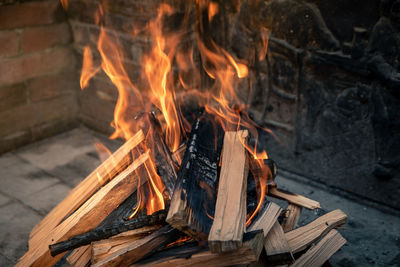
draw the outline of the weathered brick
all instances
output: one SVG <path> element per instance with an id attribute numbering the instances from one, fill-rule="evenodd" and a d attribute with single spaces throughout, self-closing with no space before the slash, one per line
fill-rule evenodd
<path id="1" fill-rule="evenodd" d="M 52 50 L 38 53 L 34 53 L 20 56 L 20 57 L 0 61 L 0 85 L 5 85 L 23 81 L 42 75 L 57 73 L 63 70 L 66 70 L 74 68 L 76 60 L 74 55 L 71 49 L 61 47 Z"/>
<path id="2" fill-rule="evenodd" d="M 0 31 L 0 58 L 3 57 L 12 56 L 17 54 L 19 50 L 19 36 L 17 32 L 13 31 Z"/>
<path id="3" fill-rule="evenodd" d="M 79 78 L 77 74 L 73 72 L 67 72 L 54 75 L 44 76 L 38 77 L 28 81 L 27 86 L 29 94 L 30 99 L 32 102 L 36 102 L 57 97 L 61 95 L 73 94 L 79 91 L 79 84 L 78 82 Z"/>
<path id="4" fill-rule="evenodd" d="M 62 96 L 58 98 L 53 99 L 36 103 L 32 103 L 31 110 L 34 114 L 31 121 L 32 125 L 38 125 L 43 124 L 49 122 L 67 119 L 67 120 L 72 117 L 76 117 L 78 110 L 78 104 L 75 95 L 69 95 L 65 96 Z"/>
<path id="5" fill-rule="evenodd" d="M 63 23 L 61 24 L 49 25 L 38 27 L 25 29 L 21 34 L 21 46 L 22 52 L 29 52 L 46 49 L 55 45 L 63 44 L 67 44 L 72 41 L 70 29 L 67 23 Z"/>
<path id="6" fill-rule="evenodd" d="M 16 107 L 16 106 L 21 105 L 27 103 L 27 92 L 26 88 L 24 84 L 14 84 L 16 85 L 8 86 L 0 88 L 0 111 L 1 111 Z"/>
<path id="7" fill-rule="evenodd" d="M 60 5 L 59 1 L 49 0 L 47 1 L 35 1 L 20 3 L 17 4 L 0 6 L 0 29 L 8 29 L 19 28 L 29 26 L 50 24 L 58 21 L 65 20 L 65 13 Z"/>

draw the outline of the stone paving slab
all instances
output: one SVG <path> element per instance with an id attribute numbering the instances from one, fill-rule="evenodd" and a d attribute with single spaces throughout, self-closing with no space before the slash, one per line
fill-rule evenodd
<path id="1" fill-rule="evenodd" d="M 104 143 L 113 151 L 119 147 L 120 142 L 110 141 L 106 137 L 85 128 L 79 128 L 25 147 L 21 149 L 0 156 L 0 266 L 11 266 L 26 252 L 29 234 L 34 225 L 53 207 L 66 196 L 69 190 L 78 182 L 88 175 L 100 163 L 93 143 L 99 140 Z M 341 250 L 332 257 L 331 262 L 334 266 L 400 266 L 400 221 L 398 217 L 358 203 L 310 184 L 306 180 L 302 182 L 297 181 L 281 172 L 277 180 L 279 187 L 298 193 L 303 194 L 313 199 L 320 201 L 324 210 L 318 212 L 303 210 L 300 225 L 304 224 L 327 211 L 339 208 L 348 214 L 350 220 L 340 231 L 349 242 Z M 284 208 L 287 203 L 274 200 Z"/>

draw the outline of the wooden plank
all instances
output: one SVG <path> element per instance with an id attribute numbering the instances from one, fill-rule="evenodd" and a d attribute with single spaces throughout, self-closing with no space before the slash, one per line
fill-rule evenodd
<path id="1" fill-rule="evenodd" d="M 91 243 L 92 249 L 92 254 L 91 263 L 94 264 L 106 258 L 115 252 L 124 248 L 128 246 L 133 242 L 145 237 L 160 228 L 157 226 L 147 226 L 145 227 L 125 232 L 107 239 L 102 240 Z"/>
<path id="2" fill-rule="evenodd" d="M 114 252 L 114 253 L 92 265 L 92 267 L 107 266 L 127 266 L 139 260 L 156 252 L 156 251 L 179 238 L 180 235 L 178 230 L 175 229 L 170 226 L 165 226 L 160 229 L 146 237 L 133 242 L 119 250 Z"/>
<path id="3" fill-rule="evenodd" d="M 290 202 L 284 213 L 284 215 L 283 220 L 281 224 L 284 232 L 287 232 L 293 230 L 297 224 L 298 221 L 300 217 L 302 207 L 299 206 L 291 203 Z"/>
<path id="4" fill-rule="evenodd" d="M 208 238 L 208 242 L 210 249 L 213 253 L 223 253 L 239 249 L 242 245 L 242 239 L 246 224 L 246 195 L 248 168 L 246 150 L 243 144 L 247 144 L 248 133 L 247 129 L 236 132 L 225 132 L 222 154 L 222 161 L 214 219 Z"/>
<path id="5" fill-rule="evenodd" d="M 29 247 L 32 248 L 41 243 L 42 239 L 63 220 L 78 208 L 88 199 L 102 186 L 126 168 L 132 160 L 130 154 L 135 147 L 144 140 L 144 133 L 140 130 L 99 166 L 71 191 L 68 196 L 47 214 L 45 218 L 34 227 L 30 234 Z"/>
<path id="6" fill-rule="evenodd" d="M 142 214 L 132 219 L 125 221 L 121 223 L 117 222 L 109 226 L 100 226 L 88 232 L 78 235 L 72 237 L 66 240 L 50 245 L 49 248 L 52 256 L 55 256 L 61 253 L 81 246 L 90 244 L 92 242 L 108 238 L 112 236 L 117 235 L 123 232 L 140 228 L 147 226 L 156 225 L 160 225 L 165 224 L 166 212 L 165 210 L 160 210 L 150 215 Z"/>
<path id="7" fill-rule="evenodd" d="M 280 214 L 282 209 L 277 204 L 273 202 L 269 202 L 266 207 L 264 211 L 250 226 L 248 230 L 250 231 L 259 230 L 263 230 L 264 235 L 264 239 L 265 238 L 277 220 Z"/>
<path id="8" fill-rule="evenodd" d="M 269 232 L 264 240 L 264 246 L 267 256 L 268 262 L 281 265 L 291 263 L 295 260 L 294 259 L 291 251 L 282 228 L 278 221 L 275 221 L 274 225 Z"/>
<path id="9" fill-rule="evenodd" d="M 341 225 L 345 223 L 347 219 L 347 215 L 341 210 L 337 209 L 326 214 L 318 218 L 312 222 L 306 225 L 285 233 L 288 243 L 291 249 L 292 253 L 296 253 L 303 250 L 325 234 L 332 229 Z"/>
<path id="10" fill-rule="evenodd" d="M 320 203 L 298 194 L 296 194 L 286 191 L 273 187 L 272 187 L 268 189 L 268 195 L 281 199 L 285 200 L 289 202 L 308 209 L 314 209 L 321 208 Z"/>
<path id="11" fill-rule="evenodd" d="M 254 231 L 243 234 L 243 246 L 236 251 L 233 251 L 221 254 L 212 253 L 209 249 L 191 245 L 175 248 L 158 253 L 147 260 L 139 262 L 131 266 L 155 266 L 159 267 L 182 266 L 228 266 L 251 263 L 257 261 L 261 253 L 263 246 L 263 235 L 262 231 Z"/>
<path id="12" fill-rule="evenodd" d="M 94 228 L 98 225 L 134 191 L 136 190 L 138 178 L 135 174 L 135 170 L 141 166 L 149 157 L 148 153 L 145 153 L 140 156 L 130 165 L 107 184 L 98 191 L 75 212 L 54 229 L 51 232 L 46 239 L 42 240 L 42 242 L 29 250 L 18 262 L 16 266 L 52 266 L 61 258 L 63 254 L 53 257 L 50 254 L 49 245 L 79 234 L 86 232 Z"/>
<path id="13" fill-rule="evenodd" d="M 188 142 L 187 148 L 178 174 L 178 178 L 167 217 L 166 221 L 174 227 L 197 239 L 207 240 L 213 222 L 216 200 L 216 189 L 218 181 L 218 167 L 222 147 L 224 131 L 211 115 L 203 115 L 196 120 L 193 126 Z"/>
<path id="14" fill-rule="evenodd" d="M 85 267 L 90 266 L 91 259 L 92 255 L 91 250 L 91 245 L 87 245 L 73 250 L 71 253 L 66 259 L 69 264 L 73 267 Z"/>
<path id="15" fill-rule="evenodd" d="M 333 229 L 322 239 L 318 243 L 318 244 L 312 247 L 298 259 L 295 262 L 292 266 L 295 267 L 317 267 L 321 266 L 335 253 L 346 243 L 346 241 L 339 232 Z"/>

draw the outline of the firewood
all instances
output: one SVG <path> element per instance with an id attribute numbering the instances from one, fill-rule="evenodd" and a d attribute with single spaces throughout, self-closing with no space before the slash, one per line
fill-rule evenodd
<path id="1" fill-rule="evenodd" d="M 91 245 L 92 249 L 92 256 L 91 263 L 93 264 L 107 257 L 116 251 L 120 250 L 123 248 L 129 246 L 133 242 L 144 237 L 153 232 L 159 228 L 159 226 L 147 226 L 145 227 L 128 231 L 117 235 L 110 238 L 94 242 L 93 241 Z"/>
<path id="2" fill-rule="evenodd" d="M 242 239 L 246 224 L 246 195 L 248 168 L 246 150 L 243 144 L 247 143 L 248 133 L 247 129 L 236 132 L 225 132 L 222 154 L 222 161 L 214 219 L 208 238 L 208 242 L 210 249 L 213 253 L 223 253 L 239 249 L 242 245 Z"/>
<path id="3" fill-rule="evenodd" d="M 178 178 L 177 182 L 166 221 L 174 227 L 197 239 L 201 239 L 206 240 L 212 224 L 216 201 L 216 188 L 218 181 L 218 166 L 220 159 L 220 153 L 222 148 L 223 134 L 223 130 L 219 125 L 210 115 L 202 115 L 194 124 L 187 144 L 187 148 L 178 174 Z"/>
<path id="4" fill-rule="evenodd" d="M 93 267 L 106 266 L 127 266 L 139 260 L 156 252 L 156 251 L 179 238 L 180 234 L 178 230 L 171 227 L 172 226 L 167 225 L 153 233 L 144 238 L 140 239 L 129 244 L 129 246 L 125 246 L 119 250 L 116 251 L 107 257 L 103 259 L 92 265 Z"/>
<path id="5" fill-rule="evenodd" d="M 267 259 L 269 263 L 280 264 L 278 265 L 290 263 L 294 261 L 294 259 L 288 243 L 282 228 L 278 221 L 275 221 L 274 225 L 269 232 L 264 240 L 264 247 L 267 255 Z"/>
<path id="6" fill-rule="evenodd" d="M 276 204 L 273 202 L 269 202 L 266 207 L 264 211 L 258 217 L 249 227 L 249 231 L 259 230 L 263 230 L 264 235 L 264 239 L 265 238 L 277 220 L 282 209 Z"/>
<path id="7" fill-rule="evenodd" d="M 186 144 L 181 144 L 178 149 L 172 153 L 172 158 L 177 165 L 178 166 L 180 166 L 186 149 Z"/>
<path id="8" fill-rule="evenodd" d="M 285 200 L 289 202 L 308 209 L 314 209 L 321 208 L 320 203 L 298 194 L 296 194 L 286 191 L 274 187 L 270 187 L 268 191 L 268 195 L 281 199 Z"/>
<path id="9" fill-rule="evenodd" d="M 328 232 L 328 231 L 345 223 L 347 219 L 347 215 L 341 211 L 342 210 L 337 209 L 326 214 L 318 218 L 312 222 L 306 225 L 285 233 L 288 243 L 291 249 L 292 253 L 296 253 L 304 249 Z"/>
<path id="10" fill-rule="evenodd" d="M 283 219 L 282 224 L 281 223 L 284 232 L 286 232 L 290 231 L 294 229 L 299 219 L 301 212 L 302 207 L 298 206 L 299 205 L 292 204 L 290 203 L 286 209 L 284 215 Z"/>
<path id="11" fill-rule="evenodd" d="M 50 230 L 54 229 L 57 225 L 78 208 L 98 190 L 102 186 L 126 168 L 132 160 L 130 154 L 133 149 L 141 142 L 144 140 L 144 135 L 142 131 L 139 131 L 124 144 L 110 157 L 99 166 L 85 179 L 74 188 L 65 199 L 58 204 L 45 218 L 34 227 L 30 234 L 29 247 L 34 248 L 42 242 L 42 239 L 46 238 Z"/>
<path id="12" fill-rule="evenodd" d="M 61 258 L 62 254 L 52 257 L 48 246 L 53 243 L 59 242 L 68 238 L 91 230 L 102 222 L 107 216 L 113 210 L 131 194 L 137 187 L 137 177 L 134 171 L 141 166 L 149 157 L 148 153 L 144 153 L 123 171 L 107 184 L 98 191 L 76 211 L 59 225 L 51 231 L 47 238 L 43 239 L 40 243 L 30 249 L 18 262 L 16 266 L 51 266 Z"/>
<path id="13" fill-rule="evenodd" d="M 263 245 L 263 235 L 262 231 L 254 231 L 252 232 L 248 232 L 243 235 L 243 246 L 236 251 L 233 251 L 221 254 L 215 254 L 206 248 L 202 248 L 198 246 L 188 245 L 163 251 L 156 254 L 149 258 L 131 266 L 152 266 L 159 267 L 182 266 L 229 266 L 254 262 L 258 261 Z"/>
<path id="14" fill-rule="evenodd" d="M 98 227 L 91 231 L 78 235 L 72 237 L 67 240 L 56 243 L 49 246 L 50 250 L 52 256 L 55 256 L 63 252 L 82 246 L 90 244 L 92 242 L 108 238 L 115 235 L 131 230 L 153 225 L 161 225 L 165 221 L 166 215 L 166 210 L 158 211 L 151 215 L 140 215 L 135 218 L 122 223 L 118 222 L 110 226 L 104 227 Z"/>
<path id="15" fill-rule="evenodd" d="M 76 249 L 72 251 L 70 255 L 69 254 L 66 260 L 72 267 L 86 267 L 90 265 L 90 263 L 92 255 L 91 249 L 91 245 L 87 245 Z"/>
<path id="16" fill-rule="evenodd" d="M 323 238 L 318 242 L 318 244 L 312 247 L 298 259 L 295 262 L 292 266 L 295 267 L 299 267 L 303 266 L 308 267 L 317 267 L 321 266 L 335 253 L 346 243 L 346 241 L 339 232 L 333 229 Z"/>
<path id="17" fill-rule="evenodd" d="M 163 134 L 160 123 L 155 117 L 154 113 L 145 113 L 141 121 L 142 129 L 146 132 L 148 132 L 147 135 L 151 135 L 152 141 L 152 148 L 150 146 L 151 156 L 155 163 L 157 171 L 161 178 L 163 182 L 168 193 L 168 198 L 171 200 L 177 178 L 177 174 L 174 165 L 175 165 L 170 152 L 164 141 L 165 140 Z"/>

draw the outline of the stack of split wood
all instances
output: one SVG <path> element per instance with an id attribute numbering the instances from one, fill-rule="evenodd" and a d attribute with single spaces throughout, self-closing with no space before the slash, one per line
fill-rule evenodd
<path id="1" fill-rule="evenodd" d="M 346 215 L 340 210 L 334 210 L 301 227 L 296 227 L 302 208 L 319 209 L 321 204 L 303 196 L 279 190 L 273 182 L 269 187 L 267 196 L 251 223 L 246 221 L 258 206 L 260 188 L 255 181 L 257 170 L 253 169 L 252 160 L 243 145 L 248 138 L 247 130 L 226 132 L 208 116 L 200 116 L 193 125 L 192 130 L 186 143 L 182 160 L 175 160 L 181 157 L 170 153 L 163 141 L 163 136 L 153 116 L 148 114 L 151 119 L 144 123 L 142 129 L 88 176 L 31 231 L 29 249 L 16 266 L 50 266 L 68 263 L 73 266 L 178 266 L 275 266 L 279 265 L 302 266 L 322 266 L 346 241 L 335 228 L 345 223 Z M 158 173 L 165 185 L 166 208 L 149 215 L 143 212 L 129 219 L 136 204 L 136 190 L 147 182 L 146 177 L 149 160 L 156 164 Z M 152 151 L 141 151 L 140 146 L 150 129 L 156 141 Z M 271 201 L 271 197 L 286 200 L 289 204 L 285 210 Z M 276 173 L 276 166 L 269 161 L 272 173 Z"/>

